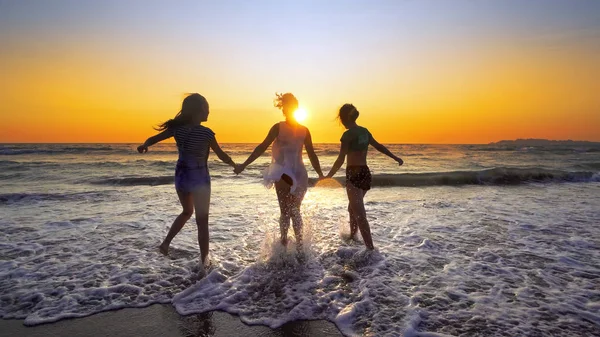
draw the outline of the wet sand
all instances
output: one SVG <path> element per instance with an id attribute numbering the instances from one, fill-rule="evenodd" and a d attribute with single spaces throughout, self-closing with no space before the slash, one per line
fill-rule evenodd
<path id="1" fill-rule="evenodd" d="M 297 321 L 288 323 L 277 329 L 257 325 L 251 326 L 244 324 L 237 316 L 218 311 L 186 316 L 179 315 L 171 305 L 163 305 L 158 304 L 143 308 L 130 308 L 100 313 L 83 318 L 67 319 L 52 323 L 29 327 L 23 325 L 23 320 L 0 320 L 0 337 L 36 337 L 83 336 L 98 337 L 102 336 L 119 337 L 153 336 L 176 337 L 183 336 L 187 337 L 198 336 L 242 336 L 246 337 L 253 336 L 269 337 L 274 336 L 315 336 L 324 337 L 343 336 L 334 324 L 325 320 L 311 321 Z"/>

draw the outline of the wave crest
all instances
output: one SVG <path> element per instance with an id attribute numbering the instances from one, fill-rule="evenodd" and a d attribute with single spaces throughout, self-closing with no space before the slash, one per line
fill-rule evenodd
<path id="1" fill-rule="evenodd" d="M 533 182 L 542 183 L 575 182 L 596 182 L 600 181 L 600 175 L 596 172 L 581 171 L 577 172 L 572 172 L 539 168 L 509 168 L 502 167 L 477 171 L 455 171 L 445 172 L 423 173 L 385 174 L 375 174 L 372 178 L 372 186 L 409 187 L 434 186 L 486 185 L 514 185 Z M 310 183 L 314 186 L 318 179 L 311 179 Z M 336 180 L 343 182 L 344 178 L 338 177 Z"/>
<path id="2" fill-rule="evenodd" d="M 135 186 L 146 185 L 153 186 L 170 184 L 174 183 L 174 178 L 173 174 L 168 176 L 161 176 L 139 177 L 108 178 L 94 181 L 93 184 L 102 185 L 108 185 L 131 186 Z"/>

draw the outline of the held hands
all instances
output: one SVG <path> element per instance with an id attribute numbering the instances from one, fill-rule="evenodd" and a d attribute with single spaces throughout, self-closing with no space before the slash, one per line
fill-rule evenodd
<path id="1" fill-rule="evenodd" d="M 141 145 L 137 147 L 137 151 L 140 153 L 144 153 L 148 152 L 148 146 L 147 146 L 144 144 Z"/>
<path id="2" fill-rule="evenodd" d="M 233 172 L 237 175 L 241 173 L 245 169 L 245 165 L 241 164 L 237 164 L 236 166 L 235 164 L 234 170 Z"/>

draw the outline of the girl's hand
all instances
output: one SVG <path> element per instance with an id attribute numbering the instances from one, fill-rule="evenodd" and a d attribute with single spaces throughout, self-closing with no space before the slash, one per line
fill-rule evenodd
<path id="1" fill-rule="evenodd" d="M 403 161 L 401 158 L 396 158 L 396 160 L 400 167 L 401 166 L 402 166 L 404 162 Z"/>
<path id="2" fill-rule="evenodd" d="M 144 153 L 148 152 L 148 147 L 144 145 L 141 145 L 137 147 L 138 152 L 140 153 Z"/>
<path id="3" fill-rule="evenodd" d="M 242 164 L 238 164 L 240 165 L 235 165 L 234 172 L 236 175 L 241 173 L 245 168 L 246 167 Z"/>

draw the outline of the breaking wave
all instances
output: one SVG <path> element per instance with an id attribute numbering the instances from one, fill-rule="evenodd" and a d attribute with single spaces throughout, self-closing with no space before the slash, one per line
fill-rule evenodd
<path id="1" fill-rule="evenodd" d="M 434 186 L 486 185 L 514 185 L 526 183 L 549 183 L 572 182 L 600 182 L 600 173 L 585 171 L 572 172 L 539 168 L 502 168 L 497 168 L 475 171 L 457 171 L 425 173 L 385 174 L 376 174 L 372 176 L 372 186 L 407 187 Z M 310 183 L 314 185 L 318 179 L 310 179 Z M 339 177 L 335 179 L 343 183 L 344 178 Z"/>
<path id="2" fill-rule="evenodd" d="M 424 173 L 384 174 L 373 174 L 372 179 L 372 186 L 385 187 L 407 187 L 440 186 L 481 185 L 516 185 L 526 183 L 550 183 L 573 182 L 600 182 L 600 172 L 580 171 L 572 172 L 539 168 L 495 168 L 476 171 L 459 171 Z M 111 177 L 93 181 L 92 183 L 102 185 L 135 186 L 145 185 L 152 186 L 172 184 L 174 180 L 173 174 L 164 176 L 122 177 Z M 318 180 L 314 178 L 309 178 L 309 185 L 314 186 Z M 343 183 L 345 178 L 336 176 L 335 180 Z M 214 178 L 227 178 L 217 174 L 210 177 Z"/>

